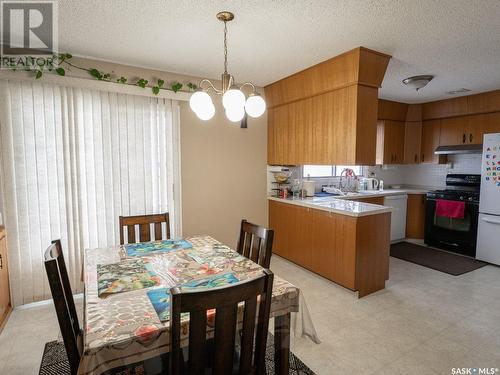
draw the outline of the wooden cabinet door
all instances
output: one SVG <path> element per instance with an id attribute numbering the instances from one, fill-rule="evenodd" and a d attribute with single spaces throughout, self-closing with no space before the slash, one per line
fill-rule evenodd
<path id="1" fill-rule="evenodd" d="M 10 308 L 10 294 L 8 274 L 7 249 L 5 233 L 1 228 L 0 231 L 0 254 L 1 258 L 0 279 L 0 324 L 1 324 L 6 314 Z"/>
<path id="2" fill-rule="evenodd" d="M 418 164 L 420 161 L 421 146 L 422 128 L 422 122 L 407 122 L 405 125 L 404 155 L 404 164 Z"/>
<path id="3" fill-rule="evenodd" d="M 403 122 L 388 120 L 383 120 L 377 122 L 377 151 L 376 164 L 402 164 L 404 160 L 405 127 Z"/>
<path id="4" fill-rule="evenodd" d="M 395 164 L 404 164 L 404 159 L 405 153 L 404 155 L 405 137 L 405 124 L 401 122 L 396 122 L 394 125 L 395 129 L 394 136 L 394 148 L 395 160 Z"/>
<path id="5" fill-rule="evenodd" d="M 439 156 L 434 154 L 435 149 L 439 146 L 440 142 L 440 132 L 441 120 L 437 119 L 438 120 L 431 120 L 423 121 L 422 126 L 422 136 L 421 159 L 421 163 L 437 163 L 439 160 Z"/>
<path id="6" fill-rule="evenodd" d="M 425 216 L 425 194 L 408 194 L 407 210 L 406 231 L 406 238 L 422 239 L 424 238 Z"/>
<path id="7" fill-rule="evenodd" d="M 311 210 L 312 214 L 311 241 L 310 245 L 314 252 L 312 253 L 310 269 L 346 287 L 354 290 L 356 286 L 355 280 L 356 274 L 356 218 L 341 215 L 333 214 L 329 212 L 318 210 Z"/>
<path id="8" fill-rule="evenodd" d="M 311 257 L 311 243 L 312 239 L 311 235 L 312 215 L 311 209 L 273 201 L 269 201 L 269 227 L 274 230 L 273 252 L 302 266 L 310 269 Z"/>
<path id="9" fill-rule="evenodd" d="M 468 143 L 467 131 L 468 129 L 468 120 L 466 116 L 462 117 L 446 118 L 441 120 L 440 145 L 444 146 L 451 145 L 456 145 Z"/>
<path id="10" fill-rule="evenodd" d="M 493 112 L 495 113 L 482 114 L 469 116 L 469 127 L 467 137 L 468 142 L 472 144 L 482 144 L 484 134 L 492 133 L 496 133 L 500 132 L 500 112 Z"/>

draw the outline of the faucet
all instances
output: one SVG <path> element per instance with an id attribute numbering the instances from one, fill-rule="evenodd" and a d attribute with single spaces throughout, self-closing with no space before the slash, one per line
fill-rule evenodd
<path id="1" fill-rule="evenodd" d="M 357 176 L 354 171 L 350 168 L 344 168 L 341 173 L 340 175 L 339 186 L 340 190 L 354 191 L 356 189 L 351 187 L 351 183 L 350 181 L 354 178 L 356 180 Z M 347 184 L 344 187 L 342 184 L 342 180 L 344 176 L 345 176 Z"/>

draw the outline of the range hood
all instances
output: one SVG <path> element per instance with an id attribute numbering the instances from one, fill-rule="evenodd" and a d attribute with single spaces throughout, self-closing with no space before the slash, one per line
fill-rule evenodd
<path id="1" fill-rule="evenodd" d="M 435 149 L 435 154 L 439 155 L 462 154 L 478 154 L 482 153 L 483 148 L 483 144 L 461 144 L 457 145 L 439 146 Z"/>

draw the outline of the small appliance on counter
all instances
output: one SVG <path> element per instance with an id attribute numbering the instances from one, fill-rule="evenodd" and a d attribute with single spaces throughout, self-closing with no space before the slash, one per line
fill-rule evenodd
<path id="1" fill-rule="evenodd" d="M 475 257 L 476 253 L 477 231 L 478 227 L 479 205 L 479 194 L 481 182 L 481 175 L 473 174 L 448 174 L 446 177 L 446 190 L 436 190 L 428 192 L 426 196 L 425 225 L 425 236 L 424 241 L 428 245 L 469 256 Z"/>
<path id="2" fill-rule="evenodd" d="M 373 178 L 361 178 L 359 183 L 360 189 L 361 190 L 377 190 L 379 187 L 379 182 L 377 179 Z"/>
<path id="3" fill-rule="evenodd" d="M 500 232 L 500 132 L 493 134 L 485 134 L 483 142 L 483 152 L 482 157 L 479 214 L 477 249 L 477 259 L 500 265 L 500 247 L 498 239 Z"/>

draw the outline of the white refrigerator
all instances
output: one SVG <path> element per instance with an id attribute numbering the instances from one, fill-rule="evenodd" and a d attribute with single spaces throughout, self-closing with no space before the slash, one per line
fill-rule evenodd
<path id="1" fill-rule="evenodd" d="M 500 233 L 500 132 L 493 134 L 485 134 L 483 141 L 483 149 L 481 171 L 480 203 L 479 210 L 478 233 L 476 258 L 482 260 L 495 264 L 500 265 L 500 246 L 498 241 Z"/>

